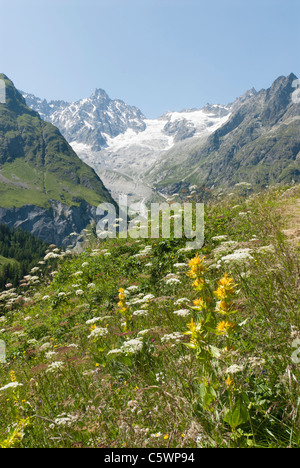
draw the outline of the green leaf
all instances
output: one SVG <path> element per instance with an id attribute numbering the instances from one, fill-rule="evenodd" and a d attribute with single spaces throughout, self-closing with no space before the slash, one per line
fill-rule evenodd
<path id="1" fill-rule="evenodd" d="M 224 418 L 224 422 L 228 423 L 231 427 L 232 429 L 236 429 L 239 426 L 247 422 L 248 420 L 248 413 L 247 408 L 243 402 L 242 399 L 238 399 L 233 408 L 232 409 L 227 411 Z"/>

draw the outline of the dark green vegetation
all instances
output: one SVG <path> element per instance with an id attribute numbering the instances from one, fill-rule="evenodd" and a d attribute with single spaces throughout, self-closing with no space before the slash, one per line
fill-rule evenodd
<path id="1" fill-rule="evenodd" d="M 79 159 L 56 127 L 41 120 L 39 114 L 27 107 L 24 99 L 11 82 L 5 75 L 0 74 L 0 79 L 5 80 L 7 100 L 5 104 L 0 104 L 0 204 L 2 208 L 20 207 L 26 205 L 31 205 L 48 208 L 50 200 L 55 200 L 69 206 L 78 206 L 81 200 L 85 200 L 90 205 L 95 206 L 104 201 L 111 201 L 111 197 L 94 171 Z"/>
<path id="2" fill-rule="evenodd" d="M 30 234 L 19 229 L 18 230 L 12 229 L 4 225 L 0 225 L 0 289 L 3 290 L 6 284 L 10 282 L 13 286 L 17 286 L 24 275 L 28 274 L 32 268 L 36 266 L 37 262 L 41 260 L 45 254 L 47 248 L 47 244 L 43 243 L 38 239 Z"/>
<path id="3" fill-rule="evenodd" d="M 288 191 L 283 186 L 246 198 L 237 194 L 207 203 L 206 214 L 205 245 L 198 253 L 206 269 L 204 273 L 206 298 L 192 286 L 193 279 L 187 275 L 189 262 L 197 252 L 184 250 L 184 239 L 161 239 L 151 240 L 117 239 L 86 244 L 86 250 L 80 256 L 52 251 L 44 258 L 50 268 L 48 278 L 40 271 L 33 273 L 40 277 L 41 284 L 33 284 L 17 299 L 13 290 L 0 294 L 1 312 L 1 339 L 6 343 L 7 363 L 0 366 L 0 446 L 29 448 L 138 447 L 230 447 L 297 448 L 300 443 L 299 382 L 300 378 L 299 358 L 300 324 L 299 314 L 300 266 L 299 234 L 300 226 L 300 192 L 297 186 Z M 220 315 L 221 304 L 216 303 L 216 293 L 220 279 L 226 272 L 234 281 L 233 309 L 230 313 L 230 322 L 235 322 L 229 335 L 226 331 L 225 315 Z M 200 294 L 208 309 L 194 305 Z M 184 333 L 194 330 L 194 342 Z"/>

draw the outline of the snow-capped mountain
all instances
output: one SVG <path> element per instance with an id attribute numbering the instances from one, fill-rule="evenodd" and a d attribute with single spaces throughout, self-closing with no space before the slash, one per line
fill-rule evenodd
<path id="1" fill-rule="evenodd" d="M 166 152 L 181 142 L 202 139 L 206 138 L 226 122 L 231 114 L 231 106 L 209 105 L 201 109 L 194 109 L 177 112 L 168 112 L 157 119 L 147 119 L 140 110 L 119 100 L 111 100 L 104 90 L 99 89 L 90 97 L 70 104 L 64 101 L 54 101 L 48 102 L 30 94 L 22 93 L 28 105 L 40 113 L 41 117 L 57 126 L 81 159 L 95 169 L 115 198 L 120 194 L 126 194 L 136 199 L 144 198 L 149 199 L 152 195 L 152 187 L 145 182 L 144 175 L 162 156 Z"/>
<path id="2" fill-rule="evenodd" d="M 54 101 L 48 102 L 39 98 L 31 94 L 22 93 L 28 106 L 39 112 L 43 120 L 47 121 L 58 127 L 69 143 L 82 143 L 97 151 L 107 144 L 107 138 L 113 138 L 129 129 L 136 131 L 141 131 L 145 129 L 144 121 L 145 117 L 139 109 L 133 106 L 129 106 L 120 100 L 111 100 L 103 89 L 98 89 L 88 98 L 82 99 L 76 102 L 70 103 L 63 101 Z"/>

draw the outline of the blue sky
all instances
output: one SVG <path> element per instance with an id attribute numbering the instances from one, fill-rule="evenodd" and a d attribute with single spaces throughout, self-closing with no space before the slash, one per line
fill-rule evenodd
<path id="1" fill-rule="evenodd" d="M 154 118 L 169 110 L 181 110 L 185 108 L 201 107 L 208 102 L 224 104 L 230 102 L 253 86 L 257 89 L 269 87 L 278 76 L 293 72 L 300 77 L 299 48 L 299 28 L 300 6 L 299 0 L 58 0 L 11 0 L 5 3 L 0 0 L 0 71 L 9 76 L 18 88 L 43 98 L 73 101 L 88 96 L 97 88 L 104 88 L 111 98 L 118 98 L 141 109 L 147 117 Z"/>

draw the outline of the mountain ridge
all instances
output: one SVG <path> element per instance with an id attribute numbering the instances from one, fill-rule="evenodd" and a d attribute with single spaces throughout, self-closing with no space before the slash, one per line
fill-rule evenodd
<path id="1" fill-rule="evenodd" d="M 83 225 L 75 221 L 81 217 L 83 222 L 95 220 L 96 206 L 105 201 L 114 203 L 113 199 L 94 170 L 79 158 L 57 128 L 50 123 L 43 121 L 38 113 L 27 106 L 24 98 L 16 89 L 12 81 L 5 75 L 1 73 L 0 78 L 5 82 L 6 90 L 6 102 L 0 105 L 0 188 L 1 200 L 0 221 L 15 227 L 22 226 L 39 237 L 44 241 L 59 243 L 68 243 L 67 236 L 76 229 L 76 223 L 81 230 Z M 42 227 L 44 221 L 46 227 Z M 79 210 L 80 214 L 75 214 Z"/>
<path id="2" fill-rule="evenodd" d="M 208 104 L 202 108 L 187 109 L 179 112 L 168 111 L 157 119 L 147 119 L 139 113 L 139 125 L 135 126 L 119 127 L 117 132 L 109 134 L 98 133 L 97 127 L 93 128 L 93 120 L 88 121 L 90 137 L 86 138 L 86 130 L 79 126 L 70 138 L 70 144 L 82 160 L 95 169 L 116 200 L 119 194 L 126 194 L 134 200 L 142 199 L 150 200 L 159 188 L 164 192 L 177 190 L 181 182 L 203 185 L 215 186 L 220 184 L 224 188 L 232 180 L 239 182 L 247 176 L 243 172 L 235 171 L 242 164 L 235 162 L 230 170 L 232 155 L 249 145 L 249 152 L 254 152 L 255 141 L 262 149 L 265 145 L 262 136 L 269 132 L 278 130 L 280 124 L 289 125 L 289 130 L 281 126 L 283 153 L 288 146 L 288 133 L 292 131 L 293 139 L 297 141 L 295 119 L 299 114 L 297 106 L 291 104 L 291 96 L 294 91 L 293 82 L 298 78 L 292 73 L 286 77 L 282 75 L 276 79 L 270 88 L 259 90 L 251 88 L 233 102 L 226 105 Z M 247 177 L 256 185 L 265 185 L 270 181 L 280 180 L 278 172 L 282 172 L 284 181 L 289 182 L 295 177 L 298 181 L 298 172 L 291 170 L 294 176 L 286 177 L 283 171 L 290 171 L 285 166 L 291 163 L 286 161 L 279 164 L 279 168 L 274 176 L 268 176 L 265 166 L 262 170 L 264 177 Z M 66 135 L 72 122 L 60 120 L 61 131 Z M 218 172 L 226 166 L 223 178 L 215 174 L 214 163 Z M 107 93 L 99 88 L 99 93 L 107 99 Z M 225 152 L 225 139 L 228 148 Z M 36 109 L 39 105 L 32 103 Z M 267 146 L 271 146 L 268 138 Z M 261 159 L 256 157 L 258 164 Z M 253 173 L 253 167 L 248 170 Z"/>

